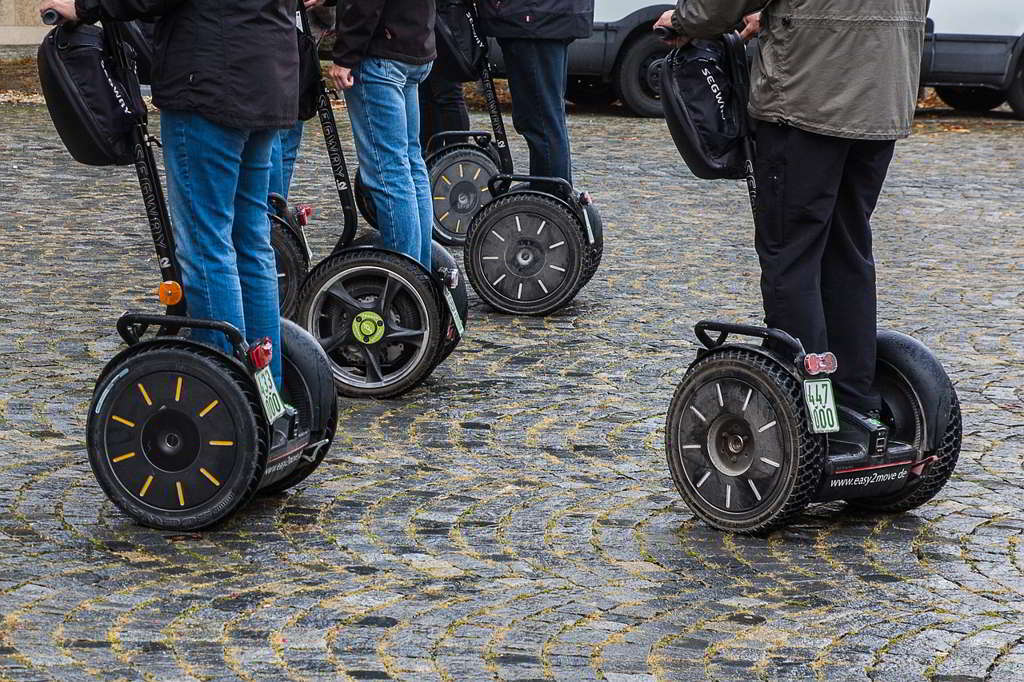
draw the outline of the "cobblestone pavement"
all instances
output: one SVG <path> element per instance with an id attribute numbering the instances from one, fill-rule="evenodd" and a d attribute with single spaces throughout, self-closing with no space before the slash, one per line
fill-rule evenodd
<path id="1" fill-rule="evenodd" d="M 524 680 L 865 679 L 1018 680 L 1024 678 L 1024 406 L 1024 180 L 1023 124 L 1000 114 L 974 121 L 939 112 L 920 120 L 916 137 L 901 145 L 875 222 L 883 322 L 927 341 L 946 363 L 964 403 L 966 444 L 955 478 L 933 502 L 900 518 L 857 515 L 837 504 L 811 509 L 787 530 L 759 540 L 723 535 L 696 522 L 671 486 L 663 453 L 663 421 L 673 389 L 693 355 L 691 322 L 704 317 L 756 321 L 759 305 L 749 212 L 740 184 L 697 182 L 681 165 L 662 122 L 583 112 L 572 119 L 579 184 L 592 190 L 605 216 L 608 245 L 604 267 L 571 307 L 548 319 L 514 319 L 474 306 L 470 337 L 424 386 L 400 401 L 343 403 L 340 435 L 324 466 L 305 484 L 284 496 L 262 499 L 215 533 L 173 535 L 137 528 L 108 503 L 93 480 L 84 453 L 83 419 L 94 378 L 119 345 L 112 323 L 127 307 L 154 307 L 156 271 L 133 177 L 127 169 L 98 169 L 72 165 L 39 106 L 0 106 L 0 267 L 0 679 L 291 679 Z M 313 229 L 317 251 L 325 254 L 340 213 L 330 196 L 321 136 L 307 134 L 294 195 L 319 198 L 322 212 Z"/>

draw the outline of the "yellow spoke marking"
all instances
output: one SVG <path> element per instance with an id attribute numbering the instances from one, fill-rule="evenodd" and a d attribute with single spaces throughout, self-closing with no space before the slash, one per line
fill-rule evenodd
<path id="1" fill-rule="evenodd" d="M 229 447 L 234 445 L 234 441 L 219 441 L 215 440 L 213 441 L 209 441 L 209 445 L 214 446 L 220 446 Z"/>
<path id="2" fill-rule="evenodd" d="M 457 222 L 456 229 L 457 232 L 461 230 L 461 220 L 460 218 Z"/>
<path id="3" fill-rule="evenodd" d="M 116 415 L 112 415 L 111 419 L 126 426 L 131 428 L 135 427 L 135 423 L 123 418 Z"/>
<path id="4" fill-rule="evenodd" d="M 113 458 L 111 462 L 117 463 L 135 457 L 136 453 L 134 452 L 130 452 L 123 455 Z"/>
<path id="5" fill-rule="evenodd" d="M 180 481 L 176 481 L 176 487 L 180 506 L 185 506 L 185 502 L 184 498 L 182 485 Z"/>
<path id="6" fill-rule="evenodd" d="M 451 182 L 446 176 L 442 175 L 441 178 L 444 182 L 450 186 L 452 184 Z"/>
<path id="7" fill-rule="evenodd" d="M 154 478 L 151 474 L 146 480 L 140 491 L 139 496 L 144 497 L 148 490 Z"/>
<path id="8" fill-rule="evenodd" d="M 220 486 L 220 481 L 208 471 L 204 468 L 200 468 L 200 473 L 202 474 L 216 486 Z"/>
<path id="9" fill-rule="evenodd" d="M 460 177 L 464 177 L 463 166 L 463 164 L 459 164 L 458 166 Z"/>
<path id="10" fill-rule="evenodd" d="M 148 406 L 152 406 L 153 404 L 144 386 L 140 383 L 138 383 L 137 386 L 143 397 L 145 401 Z"/>
<path id="11" fill-rule="evenodd" d="M 176 385 L 175 398 L 175 402 L 179 402 L 180 400 L 182 390 L 183 378 L 179 376 L 177 379 Z"/>
<path id="12" fill-rule="evenodd" d="M 473 180 L 476 181 L 479 177 L 482 172 L 482 168 L 478 168 L 476 172 L 473 177 Z"/>
<path id="13" fill-rule="evenodd" d="M 481 192 L 489 192 L 489 187 L 487 186 L 483 186 L 485 187 L 481 187 Z"/>
<path id="14" fill-rule="evenodd" d="M 199 413 L 199 417 L 204 417 L 219 404 L 219 400 L 214 400 L 208 405 Z"/>
<path id="15" fill-rule="evenodd" d="M 436 201 L 441 201 L 446 199 L 448 197 L 440 196 L 436 196 L 432 198 Z"/>
<path id="16" fill-rule="evenodd" d="M 447 212 L 439 218 L 439 221 L 443 222 L 450 214 L 450 212 Z"/>

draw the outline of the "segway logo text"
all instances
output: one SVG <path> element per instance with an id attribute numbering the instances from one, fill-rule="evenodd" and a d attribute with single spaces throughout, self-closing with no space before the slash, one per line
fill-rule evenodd
<path id="1" fill-rule="evenodd" d="M 725 104 L 721 88 L 717 83 L 714 77 L 708 68 L 704 68 L 701 74 L 705 76 L 708 83 L 718 105 L 720 115 L 723 121 L 726 121 Z"/>

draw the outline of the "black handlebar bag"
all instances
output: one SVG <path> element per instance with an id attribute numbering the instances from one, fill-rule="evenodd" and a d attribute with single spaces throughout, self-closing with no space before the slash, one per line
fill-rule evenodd
<path id="1" fill-rule="evenodd" d="M 76 161 L 93 166 L 128 165 L 134 162 L 131 134 L 134 125 L 145 120 L 146 112 L 135 71 L 134 54 L 129 44 L 122 45 L 125 67 L 102 28 L 85 24 L 56 26 L 44 39 L 38 50 L 38 65 L 41 87 L 54 125 L 65 146 Z"/>
<path id="2" fill-rule="evenodd" d="M 487 57 L 487 45 L 477 28 L 477 19 L 473 5 L 465 0 L 438 0 L 435 29 L 438 57 L 434 64 L 434 70 L 444 79 L 456 82 L 469 82 L 477 80 L 481 77 L 484 62 Z"/>
<path id="3" fill-rule="evenodd" d="M 661 72 L 662 87 L 661 98 L 668 126 L 678 150 L 692 173 L 701 179 L 743 179 L 746 175 L 743 141 L 750 133 L 749 116 L 747 112 L 750 79 L 744 44 L 736 32 L 714 40 L 697 40 L 671 52 L 665 59 Z"/>

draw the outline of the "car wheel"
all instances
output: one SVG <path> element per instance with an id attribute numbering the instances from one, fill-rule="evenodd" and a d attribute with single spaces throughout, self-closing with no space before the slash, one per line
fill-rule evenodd
<path id="1" fill-rule="evenodd" d="M 1007 99 L 1013 111 L 1018 118 L 1024 119 L 1024 56 L 1019 61 L 1017 68 L 1016 75 L 1007 92 Z"/>
<path id="2" fill-rule="evenodd" d="M 951 107 L 959 111 L 982 113 L 989 111 L 1002 105 L 1006 100 L 1006 94 L 1001 91 L 986 88 L 970 87 L 937 87 L 936 91 L 941 100 Z"/>
<path id="3" fill-rule="evenodd" d="M 668 54 L 670 48 L 653 34 L 643 34 L 635 39 L 626 46 L 614 78 L 616 90 L 626 107 L 640 117 L 663 117 L 663 111 L 660 99 L 660 83 L 656 77 L 657 69 L 652 69 L 652 65 L 661 60 Z"/>

